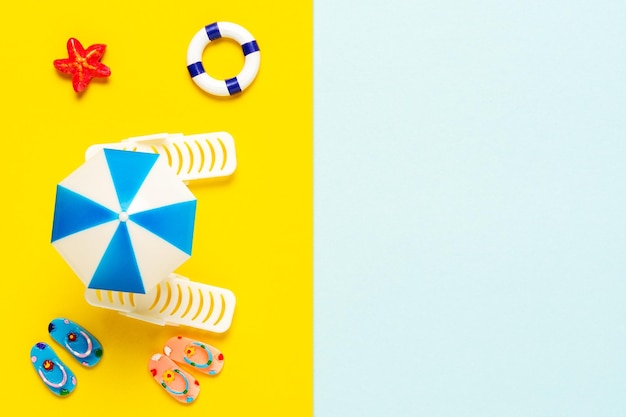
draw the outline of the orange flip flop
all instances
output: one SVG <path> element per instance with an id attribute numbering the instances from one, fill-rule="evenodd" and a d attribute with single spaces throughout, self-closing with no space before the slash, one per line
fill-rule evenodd
<path id="1" fill-rule="evenodd" d="M 199 382 L 191 375 L 185 372 L 181 369 L 170 359 L 166 356 L 161 354 L 154 354 L 149 363 L 148 368 L 156 382 L 166 390 L 173 398 L 182 403 L 191 403 L 198 397 L 200 389 Z"/>
<path id="2" fill-rule="evenodd" d="M 219 350 L 212 346 L 203 342 L 196 341 L 186 337 L 179 336 L 169 339 L 166 343 L 164 349 L 165 354 L 174 361 L 179 363 L 186 364 L 203 373 L 210 375 L 215 375 L 222 370 L 224 363 L 224 356 Z"/>

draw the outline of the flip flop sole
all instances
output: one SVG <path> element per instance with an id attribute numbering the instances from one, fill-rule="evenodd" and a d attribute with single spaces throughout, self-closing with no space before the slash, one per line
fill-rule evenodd
<path id="1" fill-rule="evenodd" d="M 58 357 L 52 348 L 45 343 L 39 342 L 32 347 L 30 353 L 31 361 L 38 376 L 50 391 L 55 394 L 62 397 L 69 395 L 76 388 L 77 382 L 75 375 Z"/>
<path id="2" fill-rule="evenodd" d="M 199 394 L 200 390 L 200 384 L 193 376 L 179 368 L 171 359 L 164 355 L 160 354 L 156 354 L 151 357 L 148 368 L 154 380 L 171 396 L 178 401 L 185 404 L 189 404 L 195 401 Z"/>
<path id="3" fill-rule="evenodd" d="M 102 344 L 89 332 L 86 329 L 74 322 L 64 318 L 56 318 L 49 323 L 48 330 L 52 338 L 65 349 L 82 365 L 86 367 L 93 367 L 101 360 L 103 353 Z"/>
<path id="4" fill-rule="evenodd" d="M 220 350 L 206 343 L 181 336 L 171 338 L 167 341 L 164 347 L 165 354 L 174 361 L 181 364 L 185 364 L 200 372 L 210 375 L 216 375 L 221 371 L 224 365 L 224 356 Z"/>

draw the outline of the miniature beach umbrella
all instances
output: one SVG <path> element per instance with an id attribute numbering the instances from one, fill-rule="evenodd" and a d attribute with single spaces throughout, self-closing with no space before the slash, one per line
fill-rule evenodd
<path id="1" fill-rule="evenodd" d="M 196 198 L 185 185 L 172 171 L 162 155 L 158 154 L 108 149 L 102 149 L 88 159 L 57 186 L 52 235 L 52 244 L 88 288 L 144 294 L 155 287 L 191 255 L 196 205 Z"/>

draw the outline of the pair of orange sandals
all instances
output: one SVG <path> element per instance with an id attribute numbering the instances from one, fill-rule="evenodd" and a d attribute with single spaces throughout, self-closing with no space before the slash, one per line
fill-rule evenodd
<path id="1" fill-rule="evenodd" d="M 177 336 L 168 340 L 165 345 L 163 354 L 159 353 L 153 355 L 149 362 L 148 369 L 157 383 L 169 394 L 179 402 L 188 404 L 193 402 L 198 397 L 200 390 L 200 384 L 195 377 L 181 368 L 178 364 L 186 365 L 202 373 L 209 375 L 216 375 L 222 370 L 224 363 L 224 355 L 216 348 L 205 343 L 181 336 Z"/>

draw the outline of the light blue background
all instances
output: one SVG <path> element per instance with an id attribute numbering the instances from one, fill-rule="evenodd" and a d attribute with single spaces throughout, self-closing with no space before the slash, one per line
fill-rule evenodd
<path id="1" fill-rule="evenodd" d="M 626 104 L 626 2 L 619 1 L 314 0 L 315 237 L 315 333 L 314 392 L 316 417 L 417 416 L 439 417 L 626 416 Z"/>

